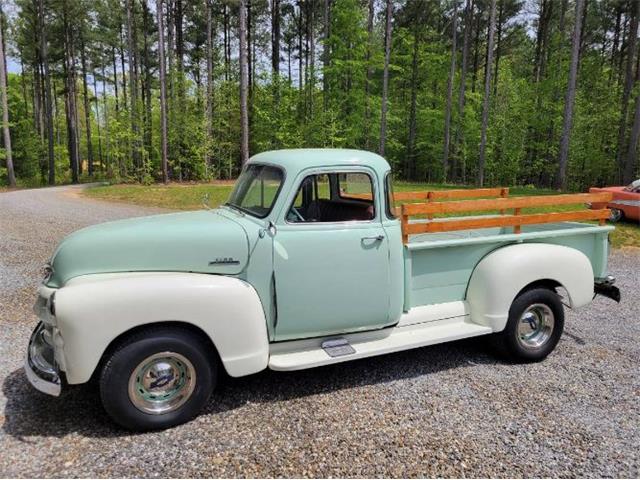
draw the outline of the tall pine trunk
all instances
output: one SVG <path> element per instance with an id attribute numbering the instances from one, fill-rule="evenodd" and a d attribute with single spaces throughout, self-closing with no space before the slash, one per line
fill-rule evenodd
<path id="1" fill-rule="evenodd" d="M 496 0 L 491 0 L 488 32 L 487 51 L 485 67 L 484 92 L 482 111 L 481 138 L 479 154 L 478 167 L 477 183 L 481 188 L 484 184 L 484 175 L 487 135 L 490 103 L 491 83 L 491 75 L 493 60 L 493 50 L 494 36 L 496 17 Z"/>
<path id="2" fill-rule="evenodd" d="M 88 172 L 89 176 L 93 176 L 94 172 L 94 164 L 93 149 L 91 131 L 91 117 L 90 112 L 91 112 L 89 99 L 87 79 L 86 50 L 85 44 L 83 39 L 81 47 L 81 64 L 82 70 L 83 92 L 85 126 L 85 130 L 87 142 L 87 150 Z"/>
<path id="3" fill-rule="evenodd" d="M 555 184 L 556 188 L 565 189 L 567 185 L 567 169 L 570 138 L 573 119 L 573 111 L 575 98 L 580 47 L 584 4 L 584 0 L 576 0 L 575 9 L 575 23 L 572 41 L 570 67 L 563 114 L 563 127 L 561 139 L 558 162 L 558 169 Z"/>
<path id="4" fill-rule="evenodd" d="M 403 173 L 406 179 L 410 179 L 414 178 L 416 167 L 416 145 L 417 123 L 416 119 L 417 107 L 417 94 L 419 86 L 418 75 L 419 31 L 418 33 L 419 25 L 416 21 L 414 24 L 412 62 L 411 85 L 411 94 L 409 116 L 409 130 L 406 160 Z"/>
<path id="5" fill-rule="evenodd" d="M 381 112 L 380 133 L 379 154 L 383 157 L 385 153 L 387 124 L 386 123 L 388 90 L 389 76 L 389 69 L 391 46 L 393 5 L 392 0 L 386 0 L 385 40 L 385 54 L 383 75 L 382 98 Z"/>
<path id="6" fill-rule="evenodd" d="M 371 60 L 374 36 L 373 31 L 375 9 L 374 0 L 368 0 L 367 34 L 367 44 L 365 61 L 366 65 L 365 98 L 365 125 L 369 125 L 371 120 L 371 97 L 370 92 L 373 73 L 373 66 Z M 370 150 L 370 129 L 365 129 L 365 149 Z"/>
<path id="7" fill-rule="evenodd" d="M 446 181 L 449 176 L 449 162 L 450 140 L 451 113 L 452 107 L 453 85 L 455 78 L 456 65 L 457 47 L 457 6 L 458 8 L 457 0 L 454 0 L 454 6 L 452 24 L 452 41 L 451 52 L 450 69 L 447 84 L 447 92 L 445 114 L 444 139 L 444 147 L 442 164 L 443 166 L 443 180 Z"/>
<path id="8" fill-rule="evenodd" d="M 129 68 L 129 86 L 130 108 L 130 121 L 133 140 L 131 146 L 131 152 L 134 166 L 139 170 L 141 166 L 140 161 L 138 113 L 137 88 L 136 68 L 135 67 L 136 46 L 134 42 L 134 11 L 133 13 L 134 4 L 133 0 L 126 0 L 127 44 L 127 53 Z M 136 172 L 140 175 L 142 171 Z"/>
<path id="9" fill-rule="evenodd" d="M 45 16 L 44 0 L 38 0 L 37 9 L 37 14 L 39 37 L 40 42 L 39 47 L 40 62 L 43 70 L 43 83 L 44 97 L 45 123 L 47 142 L 48 166 L 48 185 L 55 185 L 55 163 L 54 140 L 54 128 L 52 104 L 52 98 L 51 81 L 49 69 L 47 34 Z"/>
<path id="10" fill-rule="evenodd" d="M 247 102 L 248 92 L 248 72 L 247 47 L 246 5 L 245 0 L 240 0 L 239 11 L 239 46 L 240 50 L 239 54 L 240 74 L 240 109 L 241 131 L 241 141 L 240 145 L 241 163 L 244 167 L 249 158 L 249 141 L 248 108 Z"/>
<path id="11" fill-rule="evenodd" d="M 322 59 L 323 63 L 323 107 L 326 112 L 328 110 L 329 102 L 330 88 L 328 72 L 330 64 L 331 58 L 330 40 L 331 34 L 331 0 L 324 0 L 323 18 L 324 28 L 324 38 Z"/>
<path id="12" fill-rule="evenodd" d="M 8 184 L 11 188 L 16 186 L 16 181 L 13 162 L 11 138 L 9 123 L 8 97 L 7 92 L 8 84 L 7 79 L 5 50 L 4 49 L 4 35 L 0 26 L 0 100 L 2 107 L 2 124 L 5 153 L 5 157 L 7 170 Z"/>
<path id="13" fill-rule="evenodd" d="M 625 156 L 624 143 L 628 126 L 628 107 L 631 93 L 635 83 L 635 78 L 633 74 L 633 69 L 635 62 L 635 57 L 637 46 L 638 23 L 640 18 L 640 1 L 633 1 L 631 4 L 631 22 L 627 48 L 627 60 L 624 81 L 621 112 L 618 133 L 617 153 L 616 158 L 621 178 L 624 170 Z"/>
<path id="14" fill-rule="evenodd" d="M 473 17 L 474 0 L 467 0 L 465 10 L 465 26 L 461 64 L 460 80 L 457 107 L 458 116 L 456 130 L 456 137 L 454 145 L 455 153 L 453 161 L 460 163 L 460 171 L 463 182 L 466 181 L 466 162 L 463 142 L 465 113 L 466 78 L 467 74 L 469 49 Z M 455 166 L 454 164 L 453 172 L 454 180 L 457 175 Z"/>
<path id="15" fill-rule="evenodd" d="M 162 177 L 164 183 L 168 183 L 168 154 L 167 131 L 167 103 L 166 80 L 165 45 L 164 35 L 163 10 L 163 0 L 157 0 L 156 10 L 158 29 L 158 44 L 159 66 L 160 98 L 161 143 L 161 155 Z"/>
<path id="16" fill-rule="evenodd" d="M 622 180 L 624 185 L 631 183 L 635 178 L 634 174 L 636 170 L 638 158 L 638 145 L 640 137 L 640 94 L 638 94 L 635 101 L 634 118 L 624 165 Z"/>
<path id="17" fill-rule="evenodd" d="M 65 106 L 67 129 L 67 143 L 72 181 L 74 183 L 78 183 L 79 167 L 79 157 L 77 131 L 76 87 L 75 66 L 73 47 L 73 35 L 72 28 L 69 17 L 68 4 L 68 0 L 63 0 L 64 54 L 65 92 Z"/>
<path id="18" fill-rule="evenodd" d="M 212 0 L 205 0 L 207 24 L 206 55 L 206 65 L 207 77 L 205 111 L 206 118 L 205 120 L 206 124 L 207 142 L 205 158 L 205 166 L 207 174 L 209 174 L 212 162 L 212 151 L 211 153 L 213 138 L 213 59 L 213 9 Z"/>

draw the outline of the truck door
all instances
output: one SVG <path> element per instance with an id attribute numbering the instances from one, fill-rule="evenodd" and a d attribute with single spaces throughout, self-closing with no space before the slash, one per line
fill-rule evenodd
<path id="1" fill-rule="evenodd" d="M 389 324 L 390 281 L 389 256 L 389 244 L 381 223 L 382 214 L 373 173 L 367 169 L 321 172 L 300 177 L 295 197 L 290 199 L 274 238 L 274 263 L 277 305 L 277 317 L 275 329 L 276 340 L 281 340 L 337 334 L 379 328 Z"/>

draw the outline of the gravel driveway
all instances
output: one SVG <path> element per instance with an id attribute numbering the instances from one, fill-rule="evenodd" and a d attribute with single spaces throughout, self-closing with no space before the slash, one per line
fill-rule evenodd
<path id="1" fill-rule="evenodd" d="M 103 412 L 96 391 L 89 386 L 74 388 L 58 399 L 38 393 L 27 384 L 21 364 L 28 337 L 36 321 L 31 309 L 42 266 L 61 238 L 79 227 L 112 219 L 150 214 L 155 210 L 78 198 L 78 186 L 0 193 L 0 425 L 0 477 L 150 476 L 155 477 L 230 476 L 319 476 L 592 477 L 636 477 L 640 475 L 640 317 L 640 250 L 613 251 L 610 267 L 624 296 L 622 305 L 598 297 L 591 306 L 568 314 L 565 336 L 554 354 L 540 364 L 509 365 L 494 359 L 481 340 L 469 340 L 296 373 L 263 372 L 243 379 L 224 379 L 205 412 L 191 423 L 164 432 L 133 435 L 115 428 Z"/>

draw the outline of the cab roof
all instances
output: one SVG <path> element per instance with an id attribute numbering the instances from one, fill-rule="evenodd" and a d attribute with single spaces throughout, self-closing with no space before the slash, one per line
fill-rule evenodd
<path id="1" fill-rule="evenodd" d="M 384 173 L 390 169 L 388 162 L 378 154 L 362 150 L 350 149 L 330 149 L 288 149 L 268 151 L 257 154 L 250 158 L 249 163 L 267 163 L 277 165 L 283 167 L 287 173 L 292 173 L 301 171 L 307 168 L 339 166 L 367 166 L 374 169 L 379 173 Z"/>

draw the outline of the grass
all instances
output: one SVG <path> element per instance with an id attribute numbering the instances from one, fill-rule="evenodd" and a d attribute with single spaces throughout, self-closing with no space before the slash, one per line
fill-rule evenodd
<path id="1" fill-rule="evenodd" d="M 85 195 L 92 198 L 108 201 L 130 203 L 141 205 L 180 210 L 192 210 L 202 208 L 202 200 L 204 195 L 208 194 L 210 207 L 215 207 L 226 201 L 233 187 L 232 182 L 219 182 L 212 184 L 180 184 L 176 183 L 167 185 L 114 185 L 93 187 L 85 190 Z M 640 247 L 640 225 L 630 222 L 623 222 L 616 225 L 616 229 L 610 236 L 612 244 L 615 248 L 628 247 Z M 459 186 L 420 183 L 396 182 L 394 186 L 394 191 L 435 190 L 451 188 L 466 188 Z M 548 189 L 538 189 L 527 187 L 510 187 L 510 196 L 521 196 L 555 194 L 556 191 Z M 573 210 L 577 207 L 572 205 L 554 207 L 546 207 L 534 209 L 523 209 L 523 214 L 527 211 L 534 212 Z"/>

